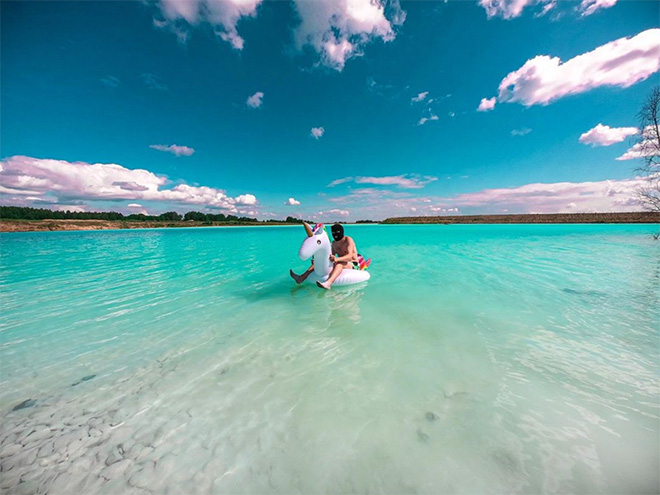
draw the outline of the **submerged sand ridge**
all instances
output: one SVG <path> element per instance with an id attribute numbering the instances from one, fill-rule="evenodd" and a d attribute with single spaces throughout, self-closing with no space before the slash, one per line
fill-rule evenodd
<path id="1" fill-rule="evenodd" d="M 167 378 L 177 367 L 174 359 L 164 358 L 149 369 L 143 369 L 113 383 L 101 378 L 80 383 L 75 391 L 70 387 L 59 395 L 40 397 L 27 407 L 9 411 L 2 420 L 3 427 L 0 442 L 0 488 L 7 493 L 165 493 L 164 488 L 175 486 L 187 493 L 209 491 L 213 482 L 206 464 L 213 463 L 213 443 L 210 437 L 175 435 L 200 420 L 194 409 L 182 403 L 169 407 L 166 414 L 153 414 L 160 401 L 160 391 Z M 172 469 L 181 462 L 176 458 L 184 452 L 188 462 L 194 461 L 194 469 Z M 98 387 L 105 392 L 99 395 Z"/>

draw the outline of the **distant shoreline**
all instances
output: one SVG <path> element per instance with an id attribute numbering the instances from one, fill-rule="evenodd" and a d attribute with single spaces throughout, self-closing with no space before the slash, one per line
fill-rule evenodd
<path id="1" fill-rule="evenodd" d="M 587 213 L 565 214 L 529 214 L 495 215 L 447 216 L 419 217 L 394 217 L 383 220 L 381 224 L 583 224 L 606 223 L 660 223 L 660 212 L 628 212 L 624 213 Z"/>
<path id="2" fill-rule="evenodd" d="M 395 217 L 386 219 L 381 222 L 357 222 L 364 225 L 379 224 L 586 224 L 609 223 L 643 223 L 647 224 L 660 223 L 660 212 L 634 212 L 632 213 L 601 213 L 489 215 L 453 216 L 419 217 Z M 54 219 L 44 220 L 0 220 L 0 232 L 63 231 L 169 228 L 208 227 L 274 226 L 297 225 L 289 222 L 209 222 L 187 221 L 129 221 Z"/>
<path id="3" fill-rule="evenodd" d="M 244 222 L 240 223 L 234 222 L 208 222 L 186 221 L 129 221 L 101 220 L 46 219 L 42 220 L 0 220 L 0 232 L 22 232 L 45 231 L 80 231 L 103 230 L 141 229 L 164 228 L 213 227 L 225 226 L 272 226 L 297 225 L 290 223 L 270 222 L 266 223 L 258 222 Z"/>

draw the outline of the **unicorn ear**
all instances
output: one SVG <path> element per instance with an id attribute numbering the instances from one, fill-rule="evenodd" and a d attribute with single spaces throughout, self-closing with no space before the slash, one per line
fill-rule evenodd
<path id="1" fill-rule="evenodd" d="M 324 224 L 320 223 L 319 223 L 314 227 L 313 231 L 315 235 L 320 235 L 324 233 L 325 231 Z"/>

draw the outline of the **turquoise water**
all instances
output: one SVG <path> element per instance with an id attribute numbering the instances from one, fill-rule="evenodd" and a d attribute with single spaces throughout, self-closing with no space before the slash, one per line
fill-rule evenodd
<path id="1" fill-rule="evenodd" d="M 308 266 L 295 256 L 305 234 L 301 227 L 222 228 L 1 234 L 0 239 L 0 488 L 6 493 L 657 493 L 660 489 L 660 243 L 650 238 L 657 225 L 509 225 L 399 226 L 346 226 L 362 253 L 373 259 L 369 283 L 325 292 L 311 285 L 295 286 L 287 269 L 302 271 Z"/>

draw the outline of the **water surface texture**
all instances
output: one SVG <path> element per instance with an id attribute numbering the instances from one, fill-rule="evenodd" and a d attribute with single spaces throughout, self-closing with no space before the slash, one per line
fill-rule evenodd
<path id="1" fill-rule="evenodd" d="M 650 237 L 657 225 L 513 225 L 395 226 L 346 226 L 362 253 L 373 259 L 369 283 L 325 292 L 312 285 L 297 286 L 287 275 L 290 267 L 300 272 L 308 266 L 295 256 L 305 235 L 302 227 L 214 228 L 8 234 L 0 235 L 0 487 L 3 493 L 255 493 L 658 493 L 660 458 L 660 244 Z"/>

